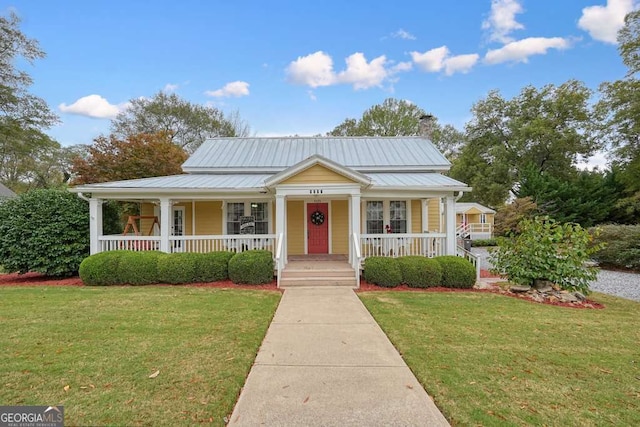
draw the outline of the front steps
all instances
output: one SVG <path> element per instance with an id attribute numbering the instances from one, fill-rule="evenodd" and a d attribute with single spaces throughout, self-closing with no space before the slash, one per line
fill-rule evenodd
<path id="1" fill-rule="evenodd" d="M 289 260 L 282 273 L 280 284 L 280 288 L 319 286 L 341 286 L 355 288 L 359 287 L 355 276 L 355 272 L 348 262 L 333 260 Z"/>

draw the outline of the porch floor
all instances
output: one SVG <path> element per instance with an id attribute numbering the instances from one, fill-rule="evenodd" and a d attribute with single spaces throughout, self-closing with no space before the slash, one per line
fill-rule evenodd
<path id="1" fill-rule="evenodd" d="M 313 286 L 342 286 L 354 288 L 358 288 L 358 282 L 355 276 L 355 271 L 347 261 L 347 255 L 299 255 L 297 256 L 289 256 L 288 261 L 282 273 L 280 284 L 281 288 Z"/>

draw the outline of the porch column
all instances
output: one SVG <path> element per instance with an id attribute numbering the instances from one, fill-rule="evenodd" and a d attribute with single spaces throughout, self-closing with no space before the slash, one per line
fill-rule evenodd
<path id="1" fill-rule="evenodd" d="M 160 237 L 161 235 L 160 244 L 160 251 L 167 253 L 170 253 L 170 243 L 169 239 L 171 232 L 170 230 L 171 226 L 171 219 L 172 215 L 171 208 L 171 201 L 167 198 L 160 198 Z"/>
<path id="2" fill-rule="evenodd" d="M 103 216 L 102 207 L 103 199 L 89 198 L 90 220 L 90 254 L 92 255 L 101 252 L 101 244 L 99 239 L 103 234 Z"/>
<path id="3" fill-rule="evenodd" d="M 421 232 L 426 234 L 429 230 L 428 229 L 428 199 L 421 199 L 421 217 L 422 221 L 421 226 Z"/>
<path id="4" fill-rule="evenodd" d="M 455 199 L 453 195 L 446 197 L 446 218 L 445 222 L 446 232 L 446 255 L 456 255 L 457 249 L 456 235 L 455 204 Z"/>
<path id="5" fill-rule="evenodd" d="M 276 216 L 275 220 L 276 230 L 276 235 L 278 239 L 282 233 L 283 240 L 282 245 L 282 251 L 280 261 L 281 266 L 284 266 L 285 263 L 287 250 L 286 249 L 286 238 L 285 229 L 286 211 L 285 196 L 281 194 L 276 194 Z"/>
<path id="6" fill-rule="evenodd" d="M 352 194 L 350 198 L 350 235 L 348 241 L 351 242 L 349 250 L 350 259 L 353 261 L 354 251 L 354 244 L 359 244 L 359 242 L 353 242 L 352 239 L 354 232 L 359 239 L 361 232 L 361 194 Z"/>

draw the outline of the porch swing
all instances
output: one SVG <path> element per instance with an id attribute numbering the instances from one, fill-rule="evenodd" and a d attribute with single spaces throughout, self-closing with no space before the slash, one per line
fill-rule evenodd
<path id="1" fill-rule="evenodd" d="M 156 226 L 158 231 L 160 231 L 160 225 L 157 216 L 129 215 L 128 219 L 122 234 L 126 236 L 132 231 L 134 236 L 142 236 L 142 235 L 138 226 L 138 221 L 147 220 L 153 220 L 146 236 L 152 236 Z M 132 250 L 155 250 L 154 246 L 155 242 L 149 241 L 132 241 Z"/>

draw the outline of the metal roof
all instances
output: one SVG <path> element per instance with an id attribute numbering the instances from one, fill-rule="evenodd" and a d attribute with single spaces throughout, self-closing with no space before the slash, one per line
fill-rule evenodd
<path id="1" fill-rule="evenodd" d="M 13 191 L 8 188 L 1 183 L 0 184 L 0 198 L 6 198 L 15 197 L 16 195 Z"/>
<path id="2" fill-rule="evenodd" d="M 467 188 L 467 185 L 456 180 L 438 173 L 370 173 L 366 175 L 372 179 L 372 187 L 381 188 L 422 188 L 426 187 L 433 188 L 453 187 L 458 188 L 462 187 Z"/>
<path id="3" fill-rule="evenodd" d="M 497 212 L 492 209 L 475 202 L 457 202 L 456 205 L 456 213 L 464 213 L 470 209 L 475 208 L 484 213 L 494 214 Z"/>
<path id="4" fill-rule="evenodd" d="M 271 138 L 249 137 L 251 138 L 216 138 L 205 141 L 182 166 L 185 172 L 240 171 L 245 170 L 276 172 L 293 165 L 313 155 L 320 155 L 341 165 L 355 169 L 361 172 L 372 171 L 412 170 L 417 171 L 448 170 L 451 164 L 428 139 L 420 137 L 303 137 Z"/>
<path id="5" fill-rule="evenodd" d="M 74 187 L 72 191 L 91 192 L 116 192 L 120 190 L 189 190 L 253 190 L 260 191 L 265 190 L 265 181 L 273 175 L 269 174 L 185 174 L 168 176 L 110 182 L 82 185 Z M 468 188 L 465 184 L 438 173 L 370 173 L 366 175 L 371 178 L 371 188 L 378 189 L 438 189 L 449 188 L 453 189 Z"/>

